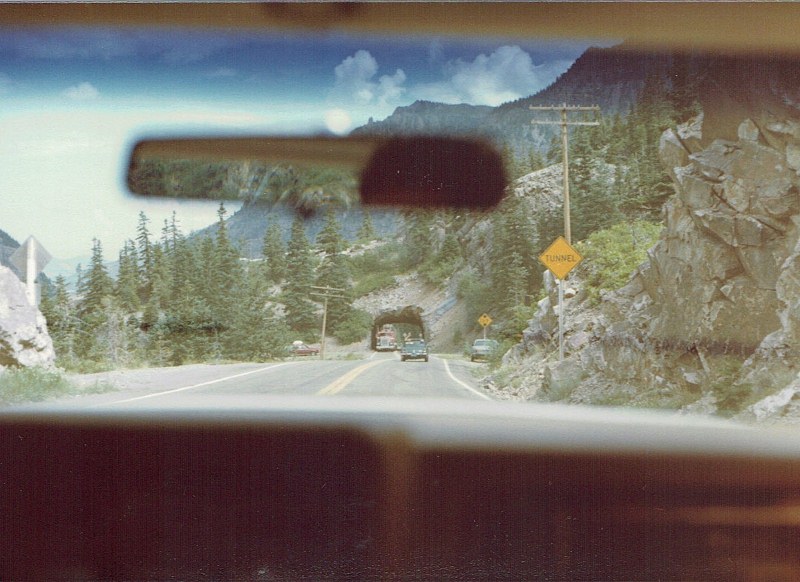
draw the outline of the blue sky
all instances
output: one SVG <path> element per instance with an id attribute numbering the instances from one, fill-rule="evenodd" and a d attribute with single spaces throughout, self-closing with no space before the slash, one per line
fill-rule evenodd
<path id="1" fill-rule="evenodd" d="M 0 227 L 20 241 L 32 234 L 57 258 L 88 255 L 93 236 L 102 241 L 107 259 L 114 259 L 124 240 L 133 236 L 139 210 L 144 210 L 156 226 L 176 208 L 185 230 L 196 229 L 215 221 L 215 204 L 149 202 L 126 196 L 121 180 L 127 148 L 137 136 L 197 131 L 306 133 L 324 130 L 342 134 L 370 118 L 383 119 L 397 107 L 422 99 L 450 103 L 495 105 L 534 93 L 552 83 L 592 42 L 531 43 L 487 39 L 471 44 L 455 39 L 402 39 L 244 35 L 235 36 L 213 31 L 144 31 L 111 29 L 100 31 L 64 28 L 0 30 Z"/>

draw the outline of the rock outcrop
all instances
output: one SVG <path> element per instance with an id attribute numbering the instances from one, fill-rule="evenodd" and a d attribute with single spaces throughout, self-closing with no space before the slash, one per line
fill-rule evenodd
<path id="1" fill-rule="evenodd" d="M 648 253 L 649 260 L 635 272 L 627 286 L 606 296 L 599 309 L 590 313 L 581 302 L 581 294 L 565 302 L 569 323 L 566 361 L 541 363 L 528 396 L 535 399 L 665 406 L 731 414 L 741 413 L 762 419 L 793 410 L 794 394 L 800 394 L 800 242 L 800 73 L 781 61 L 728 60 L 710 61 L 703 97 L 703 114 L 691 122 L 663 134 L 660 145 L 661 158 L 674 183 L 676 193 L 665 206 L 665 227 L 658 242 Z M 524 352 L 552 353 L 554 296 L 549 298 L 525 335 Z"/>
<path id="2" fill-rule="evenodd" d="M 23 283 L 7 268 L 0 265 L 0 368 L 15 366 L 53 366 L 55 356 L 52 341 L 47 331 L 46 321 L 40 311 L 29 304 Z"/>

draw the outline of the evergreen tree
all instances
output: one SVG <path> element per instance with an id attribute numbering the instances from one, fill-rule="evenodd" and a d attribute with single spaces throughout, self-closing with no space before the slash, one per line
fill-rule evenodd
<path id="1" fill-rule="evenodd" d="M 253 361 L 263 361 L 269 358 L 281 356 L 287 344 L 291 342 L 289 331 L 283 321 L 277 317 L 272 308 L 266 305 L 267 284 L 254 269 L 245 274 L 244 284 L 237 287 L 232 298 L 239 307 L 235 312 L 230 326 L 225 328 L 220 339 L 228 357 L 240 360 Z"/>
<path id="2" fill-rule="evenodd" d="M 212 344 L 212 350 L 216 350 L 219 357 L 224 356 L 227 348 L 224 342 L 224 330 L 231 326 L 238 306 L 234 298 L 242 285 L 243 269 L 240 263 L 238 253 L 230 241 L 225 220 L 226 211 L 223 204 L 220 204 L 216 232 L 213 240 L 201 246 L 202 260 L 210 262 L 210 267 L 205 269 L 207 276 L 206 281 L 197 283 L 206 286 L 204 298 L 209 307 L 213 323 L 209 322 L 213 327 L 215 340 Z M 210 251 L 210 257 L 205 257 Z"/>
<path id="3" fill-rule="evenodd" d="M 538 171 L 546 167 L 546 161 L 543 155 L 537 148 L 531 147 L 529 150 L 527 162 L 528 162 L 528 166 L 526 174 L 529 173 Z"/>
<path id="4" fill-rule="evenodd" d="M 119 264 L 117 280 L 115 288 L 115 296 L 120 307 L 129 312 L 136 311 L 139 307 L 138 284 L 139 280 L 138 273 L 138 262 L 136 252 L 136 248 L 133 242 L 129 240 L 124 243 L 123 249 L 119 252 Z"/>
<path id="5" fill-rule="evenodd" d="M 682 123 L 698 113 L 699 109 L 698 96 L 698 81 L 696 75 L 691 74 L 691 55 L 684 52 L 675 52 L 672 56 L 672 62 L 669 73 L 671 84 L 667 97 L 672 107 L 673 113 L 672 117 L 675 123 Z"/>
<path id="6" fill-rule="evenodd" d="M 218 219 L 215 240 L 215 258 L 214 262 L 216 268 L 215 287 L 222 292 L 232 284 L 236 283 L 237 279 L 241 274 L 241 269 L 238 252 L 230 241 L 227 231 L 227 226 L 225 222 L 226 211 L 222 202 L 218 210 Z"/>
<path id="7" fill-rule="evenodd" d="M 404 219 L 405 227 L 404 246 L 403 244 L 404 254 L 402 262 L 404 268 L 409 269 L 419 265 L 431 252 L 435 247 L 432 237 L 432 232 L 437 213 L 428 211 L 418 210 L 412 210 L 405 214 Z"/>
<path id="8" fill-rule="evenodd" d="M 329 207 L 326 211 L 322 228 L 317 236 L 316 243 L 317 250 L 325 255 L 334 255 L 340 253 L 345 242 L 340 232 L 341 226 L 332 207 Z"/>
<path id="9" fill-rule="evenodd" d="M 268 281 L 274 283 L 280 283 L 284 278 L 286 271 L 286 249 L 282 239 L 282 234 L 280 229 L 280 225 L 276 222 L 271 222 L 265 232 L 263 241 L 262 254 L 265 264 L 265 274 Z"/>
<path id="10" fill-rule="evenodd" d="M 82 285 L 79 291 L 81 298 L 78 305 L 78 315 L 86 321 L 102 312 L 103 299 L 111 295 L 113 290 L 113 280 L 108 274 L 107 269 L 103 261 L 103 254 L 101 242 L 97 239 L 93 239 L 92 254 L 89 269 L 82 281 Z"/>
<path id="11" fill-rule="evenodd" d="M 109 276 L 103 261 L 102 245 L 98 239 L 93 239 L 92 254 L 89 269 L 82 281 L 82 285 L 79 291 L 80 298 L 76 311 L 82 323 L 81 333 L 76 339 L 76 350 L 79 355 L 97 359 L 103 351 L 103 346 L 99 344 L 98 330 L 106 323 L 107 305 L 112 300 L 113 286 L 113 279 Z"/>
<path id="12" fill-rule="evenodd" d="M 555 133 L 550 139 L 546 156 L 546 161 L 548 165 L 550 165 L 561 162 L 563 158 L 562 149 L 562 139 L 560 133 Z"/>
<path id="13" fill-rule="evenodd" d="M 149 299 L 151 290 L 152 262 L 152 248 L 151 235 L 148 226 L 149 220 L 143 211 L 140 211 L 136 239 L 139 262 L 139 292 L 141 301 L 146 303 Z"/>
<path id="14" fill-rule="evenodd" d="M 286 283 L 284 291 L 284 300 L 286 315 L 286 322 L 291 329 L 298 332 L 311 332 L 316 326 L 317 318 L 315 312 L 315 306 L 309 299 L 311 288 L 314 282 L 314 262 L 310 245 L 305 232 L 305 223 L 301 216 L 297 215 L 293 221 L 287 253 L 287 270 Z"/>
<path id="15" fill-rule="evenodd" d="M 69 366 L 75 361 L 75 337 L 78 332 L 80 322 L 75 316 L 66 281 L 63 275 L 59 275 L 56 279 L 54 285 L 49 285 L 43 290 L 40 308 L 47 321 L 48 331 L 53 341 L 54 348 L 59 364 Z"/>
<path id="16" fill-rule="evenodd" d="M 534 252 L 534 237 L 533 222 L 526 202 L 522 198 L 510 197 L 504 201 L 493 221 L 493 229 L 492 284 L 496 294 L 496 305 L 499 312 L 497 317 L 507 317 L 513 307 L 527 301 L 527 295 L 541 283 L 541 269 L 536 258 L 539 254 Z"/>
<path id="17" fill-rule="evenodd" d="M 363 208 L 363 214 L 362 223 L 356 235 L 358 241 L 365 243 L 376 239 L 377 237 L 373 224 L 371 214 L 367 208 Z"/>
<path id="18" fill-rule="evenodd" d="M 508 142 L 504 142 L 501 147 L 500 152 L 508 179 L 512 182 L 525 173 L 520 167 L 517 161 L 516 154 L 512 145 Z"/>
<path id="19" fill-rule="evenodd" d="M 577 242 L 585 239 L 595 232 L 612 226 L 625 219 L 619 209 L 619 203 L 614 193 L 612 172 L 602 160 L 594 160 L 590 168 L 591 175 L 585 186 L 577 190 L 572 198 L 572 239 Z"/>
<path id="20" fill-rule="evenodd" d="M 340 225 L 332 208 L 329 208 L 326 213 L 324 225 L 317 238 L 317 246 L 322 255 L 322 260 L 317 272 L 317 286 L 331 288 L 340 290 L 331 293 L 341 297 L 331 297 L 328 302 L 327 317 L 327 326 L 331 333 L 335 333 L 339 326 L 349 318 L 351 312 L 350 279 L 348 264 L 341 252 L 343 244 L 343 239 L 340 233 Z"/>

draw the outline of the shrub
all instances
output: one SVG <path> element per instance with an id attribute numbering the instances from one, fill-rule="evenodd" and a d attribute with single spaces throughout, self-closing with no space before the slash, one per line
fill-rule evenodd
<path id="1" fill-rule="evenodd" d="M 624 286 L 635 269 L 646 260 L 647 250 L 655 244 L 663 225 L 644 221 L 637 221 L 630 223 L 620 223 L 610 228 L 593 233 L 588 239 L 577 244 L 577 249 L 585 259 L 579 267 L 579 273 L 585 284 L 585 291 L 591 305 L 599 303 L 601 292 L 615 290 Z"/>

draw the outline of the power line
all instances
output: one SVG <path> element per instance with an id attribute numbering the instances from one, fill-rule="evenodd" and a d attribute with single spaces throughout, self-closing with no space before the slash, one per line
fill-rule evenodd
<path id="1" fill-rule="evenodd" d="M 564 104 L 557 106 L 528 106 L 531 111 L 551 111 L 560 112 L 560 120 L 531 120 L 532 125 L 561 125 L 563 172 L 563 201 L 564 223 L 564 238 L 571 244 L 571 233 L 569 191 L 568 143 L 568 126 L 599 126 L 599 121 L 568 121 L 568 113 L 575 112 L 592 112 L 596 114 L 600 111 L 600 107 L 596 105 L 589 106 L 570 105 Z"/>

